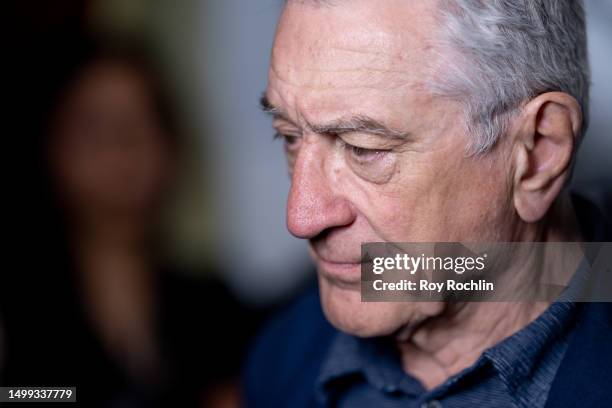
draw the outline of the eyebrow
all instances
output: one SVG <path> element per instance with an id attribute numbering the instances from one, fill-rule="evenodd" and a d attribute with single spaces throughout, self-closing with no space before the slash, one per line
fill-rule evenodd
<path id="1" fill-rule="evenodd" d="M 396 139 L 405 139 L 408 137 L 408 133 L 393 129 L 368 116 L 358 115 L 344 119 L 340 119 L 324 124 L 310 124 L 309 127 L 313 132 L 321 134 L 337 134 L 337 135 L 356 132 L 367 133 L 374 135 Z"/>
<path id="2" fill-rule="evenodd" d="M 320 134 L 335 134 L 337 135 L 356 132 L 361 132 L 396 139 L 407 139 L 410 133 L 391 128 L 372 118 L 364 115 L 357 115 L 348 118 L 335 120 L 328 123 L 320 124 L 312 124 L 308 123 L 308 128 L 314 132 Z M 265 93 L 260 99 L 260 106 L 263 112 L 272 116 L 290 121 L 286 114 L 279 108 L 271 104 Z"/>

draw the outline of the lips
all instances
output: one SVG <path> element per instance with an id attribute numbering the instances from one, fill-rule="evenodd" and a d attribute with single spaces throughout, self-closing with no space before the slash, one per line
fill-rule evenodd
<path id="1" fill-rule="evenodd" d="M 361 264 L 361 261 L 353 261 L 335 260 L 329 259 L 319 256 L 317 258 L 322 261 L 329 264 L 342 265 L 352 265 Z"/>
<path id="2" fill-rule="evenodd" d="M 331 264 L 335 264 L 339 265 L 348 264 L 352 265 L 357 264 L 361 264 L 361 255 L 351 256 L 344 256 L 332 255 L 329 250 L 325 247 L 319 245 L 313 244 L 311 241 L 310 250 L 311 254 L 315 260 L 320 260 L 326 263 Z"/>
<path id="3" fill-rule="evenodd" d="M 361 272 L 361 262 L 351 260 L 347 261 L 338 257 L 333 257 L 321 256 L 316 250 L 312 249 L 311 250 L 312 255 L 317 265 L 319 273 L 329 281 L 335 284 L 353 287 L 360 282 Z"/>
<path id="4" fill-rule="evenodd" d="M 322 254 L 315 250 L 311 250 L 316 261 L 320 261 L 323 263 L 332 265 L 337 266 L 350 266 L 361 265 L 362 262 L 360 257 L 347 257 L 343 259 L 339 257 L 332 257 L 326 256 Z"/>

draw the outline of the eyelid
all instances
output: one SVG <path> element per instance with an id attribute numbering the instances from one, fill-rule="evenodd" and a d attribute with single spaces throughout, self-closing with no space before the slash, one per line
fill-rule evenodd
<path id="1" fill-rule="evenodd" d="M 272 126 L 276 129 L 285 129 L 289 131 L 290 130 L 296 132 L 301 132 L 300 127 L 293 123 L 293 122 L 286 119 L 282 117 L 276 116 L 275 116 L 272 122 Z"/>
<path id="2" fill-rule="evenodd" d="M 345 144 L 350 146 L 357 147 L 368 150 L 385 151 L 392 151 L 401 144 L 399 140 L 394 140 L 381 136 L 358 132 L 349 132 L 337 134 L 335 136 Z"/>
<path id="3" fill-rule="evenodd" d="M 286 123 L 279 123 L 275 121 L 273 124 L 273 128 L 276 134 L 281 135 L 287 135 L 295 137 L 301 137 L 302 133 L 300 129 L 290 125 Z"/>
<path id="4" fill-rule="evenodd" d="M 296 135 L 285 132 L 275 131 L 273 135 L 273 139 L 275 140 L 279 139 L 296 138 L 301 138 L 301 135 Z"/>
<path id="5" fill-rule="evenodd" d="M 361 149 L 366 151 L 377 152 L 388 152 L 392 150 L 391 148 L 366 147 L 352 144 L 347 142 L 340 137 L 338 137 L 338 139 L 340 143 L 343 148 L 350 148 Z"/>

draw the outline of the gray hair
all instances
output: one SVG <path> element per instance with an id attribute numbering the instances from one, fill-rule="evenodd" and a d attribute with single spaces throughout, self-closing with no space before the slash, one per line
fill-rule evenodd
<path id="1" fill-rule="evenodd" d="M 433 75 L 428 86 L 435 94 L 460 101 L 466 112 L 465 130 L 474 138 L 468 149 L 468 153 L 477 154 L 489 151 L 506 131 L 510 120 L 525 102 L 540 94 L 551 91 L 565 92 L 574 97 L 582 108 L 583 122 L 581 134 L 586 130 L 588 119 L 588 103 L 590 75 L 587 52 L 585 18 L 582 0 L 439 0 L 438 16 L 441 30 L 438 40 L 440 47 L 434 47 L 439 54 L 433 61 Z"/>

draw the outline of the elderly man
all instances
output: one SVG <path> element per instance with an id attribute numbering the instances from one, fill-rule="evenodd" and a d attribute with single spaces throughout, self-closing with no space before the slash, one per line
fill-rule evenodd
<path id="1" fill-rule="evenodd" d="M 423 302 L 362 302 L 360 292 L 361 244 L 368 242 L 485 242 L 606 240 L 602 235 L 581 238 L 572 227 L 574 208 L 564 190 L 587 118 L 589 77 L 583 8 L 579 0 L 289 0 L 285 5 L 276 33 L 263 109 L 273 115 L 273 126 L 284 144 L 292 182 L 288 200 L 287 225 L 292 235 L 309 240 L 310 253 L 318 270 L 319 293 L 306 296 L 270 324 L 257 343 L 246 371 L 246 400 L 251 406 L 434 407 L 511 407 L 612 406 L 611 312 L 608 304 L 520 302 L 477 303 Z"/>

